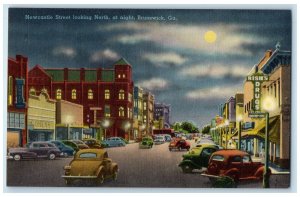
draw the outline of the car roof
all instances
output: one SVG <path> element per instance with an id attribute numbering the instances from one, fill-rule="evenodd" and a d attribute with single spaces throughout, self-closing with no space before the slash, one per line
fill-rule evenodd
<path id="1" fill-rule="evenodd" d="M 242 156 L 249 155 L 247 152 L 238 150 L 236 149 L 222 149 L 212 154 L 217 155 L 223 155 L 228 157 L 233 156 L 239 155 Z"/>
<path id="2" fill-rule="evenodd" d="M 107 151 L 103 149 L 82 149 L 78 151 L 77 154 L 88 153 L 95 153 L 101 155 L 106 153 Z"/>

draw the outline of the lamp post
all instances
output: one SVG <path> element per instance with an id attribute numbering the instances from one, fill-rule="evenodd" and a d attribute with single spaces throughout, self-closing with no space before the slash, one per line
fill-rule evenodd
<path id="1" fill-rule="evenodd" d="M 102 125 L 104 129 L 104 138 L 106 141 L 106 130 L 109 126 L 110 123 L 109 120 L 104 120 L 102 123 Z"/>
<path id="2" fill-rule="evenodd" d="M 229 120 L 225 120 L 225 149 L 227 149 L 227 138 L 229 127 Z"/>
<path id="3" fill-rule="evenodd" d="M 265 188 L 269 188 L 270 186 L 269 181 L 269 177 L 268 173 L 269 165 L 269 128 L 268 129 L 269 123 L 269 112 L 273 111 L 276 107 L 276 102 L 274 98 L 270 96 L 266 96 L 263 100 L 262 105 L 262 107 L 265 112 L 265 118 L 266 122 L 265 129 L 265 161 L 263 179 L 263 187 Z"/>
<path id="4" fill-rule="evenodd" d="M 239 123 L 238 138 L 238 150 L 241 150 L 241 138 L 242 126 L 242 122 L 243 118 L 242 115 L 239 115 L 237 118 L 237 120 Z"/>

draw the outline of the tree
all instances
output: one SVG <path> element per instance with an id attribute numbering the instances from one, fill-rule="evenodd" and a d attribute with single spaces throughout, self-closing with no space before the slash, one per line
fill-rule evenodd
<path id="1" fill-rule="evenodd" d="M 210 130 L 210 125 L 207 125 L 203 127 L 201 133 L 204 134 L 209 134 Z"/>
<path id="2" fill-rule="evenodd" d="M 187 132 L 188 133 L 192 133 L 199 132 L 198 128 L 192 123 L 190 122 L 184 121 L 186 122 L 182 122 L 181 127 L 181 129 Z"/>

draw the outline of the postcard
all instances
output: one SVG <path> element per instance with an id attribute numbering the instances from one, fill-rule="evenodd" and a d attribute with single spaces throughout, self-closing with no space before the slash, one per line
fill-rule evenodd
<path id="1" fill-rule="evenodd" d="M 87 187 L 128 188 L 289 188 L 291 184 L 291 134 L 292 10 L 284 9 L 115 9 L 85 8 L 21 8 L 9 7 L 8 13 L 7 105 L 6 152 L 6 187 Z"/>

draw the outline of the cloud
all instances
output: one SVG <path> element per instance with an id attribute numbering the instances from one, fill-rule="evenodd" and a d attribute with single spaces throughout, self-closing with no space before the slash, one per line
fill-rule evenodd
<path id="1" fill-rule="evenodd" d="M 239 65 L 230 65 L 232 66 L 217 64 L 215 65 L 194 65 L 187 68 L 184 68 L 179 71 L 181 75 L 192 77 L 204 77 L 219 78 L 223 78 L 227 76 L 236 77 L 245 77 L 247 74 L 251 69 L 251 68 L 245 66 Z"/>
<path id="2" fill-rule="evenodd" d="M 92 62 L 98 62 L 104 59 L 109 60 L 115 60 L 119 58 L 119 55 L 115 52 L 109 49 L 104 49 L 106 50 L 100 50 L 95 52 L 91 55 L 90 60 Z"/>
<path id="3" fill-rule="evenodd" d="M 268 43 L 268 39 L 253 34 L 251 35 L 244 32 L 242 30 L 251 31 L 251 25 L 224 24 L 222 23 L 210 25 L 205 24 L 199 25 L 188 25 L 170 24 L 148 23 L 134 23 L 130 22 L 126 23 L 112 24 L 101 30 L 109 31 L 120 30 L 130 30 L 134 33 L 118 35 L 114 40 L 124 44 L 135 44 L 139 42 L 146 42 L 150 41 L 155 43 L 160 46 L 168 48 L 175 48 L 188 49 L 205 54 L 219 54 L 226 55 L 230 54 L 251 56 L 253 52 L 249 49 L 249 50 L 244 46 Z M 217 36 L 216 42 L 214 44 L 205 42 L 204 36 L 207 31 L 214 31 Z"/>
<path id="4" fill-rule="evenodd" d="M 54 48 L 52 52 L 53 52 L 53 55 L 58 56 L 65 56 L 70 58 L 74 58 L 76 56 L 76 52 L 75 49 L 74 49 L 70 47 L 63 46 L 59 46 L 59 47 Z"/>
<path id="5" fill-rule="evenodd" d="M 194 100 L 203 100 L 218 99 L 222 99 L 226 100 L 230 98 L 232 96 L 236 96 L 234 95 L 238 92 L 241 92 L 242 87 L 240 84 L 239 86 L 235 85 L 230 85 L 228 86 L 217 86 L 206 88 L 198 89 L 190 91 L 187 92 L 186 97 L 187 99 Z"/>
<path id="6" fill-rule="evenodd" d="M 136 85 L 149 90 L 151 91 L 155 90 L 159 91 L 160 90 L 164 90 L 168 88 L 170 84 L 167 80 L 160 78 L 152 78 L 148 80 L 139 81 Z"/>
<path id="7" fill-rule="evenodd" d="M 169 53 L 162 53 L 156 54 L 152 53 L 148 53 L 144 55 L 143 54 L 143 58 L 151 62 L 156 66 L 163 67 L 171 65 L 179 65 L 184 63 L 185 61 L 186 63 L 186 58 L 185 58 L 178 54 L 171 52 Z"/>

